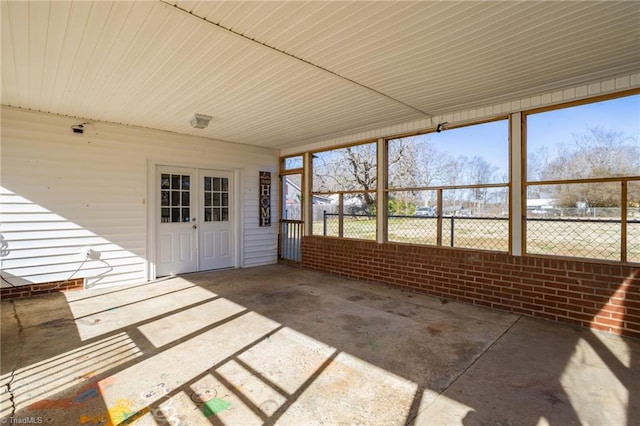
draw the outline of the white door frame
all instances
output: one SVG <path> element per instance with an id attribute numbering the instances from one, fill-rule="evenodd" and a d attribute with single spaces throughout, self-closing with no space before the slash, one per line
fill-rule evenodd
<path id="1" fill-rule="evenodd" d="M 171 161 L 153 160 L 149 159 L 147 162 L 147 199 L 142 201 L 146 203 L 147 207 L 146 228 L 146 255 L 147 269 L 145 277 L 148 282 L 157 279 L 155 262 L 157 254 L 156 245 L 156 214 L 156 204 L 158 197 L 156 185 L 156 175 L 158 167 L 171 167 L 227 171 L 233 173 L 233 207 L 235 213 L 233 231 L 233 237 L 235 240 L 235 268 L 241 268 L 244 264 L 243 253 L 244 237 L 243 239 L 244 217 L 241 198 L 242 194 L 239 188 L 242 188 L 242 169 L 230 169 L 224 166 L 213 164 L 191 163 L 178 163 Z"/>

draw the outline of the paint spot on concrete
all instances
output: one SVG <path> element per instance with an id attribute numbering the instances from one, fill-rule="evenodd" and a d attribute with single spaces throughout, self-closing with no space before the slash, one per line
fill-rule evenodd
<path id="1" fill-rule="evenodd" d="M 108 409 L 108 414 L 112 424 L 117 425 L 121 423 L 136 414 L 136 411 L 132 407 L 134 403 L 132 400 L 126 399 L 118 399 L 114 405 Z"/>
<path id="2" fill-rule="evenodd" d="M 75 396 L 74 401 L 80 403 L 82 403 L 89 399 L 93 398 L 97 396 L 98 396 L 98 391 L 96 387 L 92 387 L 90 388 L 85 390 Z"/>
<path id="3" fill-rule="evenodd" d="M 107 415 L 108 414 L 104 414 L 95 416 L 84 415 L 80 416 L 79 420 L 79 424 L 88 424 L 86 423 L 95 424 L 107 424 L 107 425 L 111 424 Z"/>
<path id="4" fill-rule="evenodd" d="M 52 409 L 61 408 L 66 409 L 80 405 L 88 400 L 100 395 L 96 383 L 90 383 L 79 390 L 73 395 L 67 398 L 57 399 L 45 399 L 32 404 L 27 407 L 28 410 L 33 410 Z"/>
<path id="5" fill-rule="evenodd" d="M 227 409 L 231 406 L 231 403 L 218 398 L 214 398 L 204 403 L 203 412 L 206 418 L 212 415 L 217 414 Z"/>
<path id="6" fill-rule="evenodd" d="M 375 342 L 373 338 L 369 337 L 368 339 L 368 343 L 371 350 L 374 351 L 379 347 L 377 343 Z"/>
<path id="7" fill-rule="evenodd" d="M 193 402 L 197 403 L 201 403 L 212 400 L 217 397 L 217 390 L 213 388 L 198 388 L 191 393 L 190 397 Z"/>
<path id="8" fill-rule="evenodd" d="M 150 399 L 159 396 L 167 394 L 168 391 L 164 383 L 161 383 L 142 393 L 141 396 L 146 399 Z"/>
<path id="9" fill-rule="evenodd" d="M 449 327 L 446 323 L 434 323 L 427 326 L 428 333 L 429 332 L 431 336 L 439 335 Z"/>

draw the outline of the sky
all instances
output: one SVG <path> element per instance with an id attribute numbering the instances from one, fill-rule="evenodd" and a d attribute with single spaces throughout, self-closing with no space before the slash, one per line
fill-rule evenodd
<path id="1" fill-rule="evenodd" d="M 447 130 L 437 133 L 430 133 L 426 135 L 433 145 L 436 150 L 446 152 L 453 157 L 464 156 L 471 158 L 476 156 L 481 157 L 491 164 L 499 168 L 497 175 L 500 176 L 508 173 L 509 155 L 509 125 L 507 119 L 499 121 Z"/>
<path id="2" fill-rule="evenodd" d="M 553 147 L 561 143 L 573 143 L 573 136 L 585 133 L 586 128 L 600 127 L 606 130 L 613 130 L 622 132 L 635 139 L 635 143 L 640 143 L 640 94 L 596 103 L 586 104 L 570 108 L 561 109 L 529 116 L 527 124 L 528 134 L 527 138 L 527 152 L 534 152 L 541 146 Z"/>
<path id="3" fill-rule="evenodd" d="M 551 155 L 560 144 L 572 144 L 575 135 L 585 134 L 589 128 L 600 127 L 604 129 L 621 132 L 630 137 L 633 143 L 640 145 L 640 94 L 621 98 L 552 110 L 527 116 L 527 153 L 535 153 L 543 146 L 547 146 Z M 435 132 L 413 137 L 414 142 L 427 139 L 436 150 L 450 157 L 466 156 L 469 160 L 477 155 L 497 168 L 495 175 L 496 179 L 493 183 L 503 182 L 502 178 L 508 176 L 509 166 L 509 124 L 507 119 L 446 130 L 439 133 Z M 330 162 L 332 151 L 316 155 Z"/>
<path id="4" fill-rule="evenodd" d="M 569 108 L 565 108 L 529 115 L 527 121 L 527 152 L 535 152 L 542 146 L 548 146 L 551 152 L 560 143 L 572 143 L 576 134 L 584 134 L 589 127 L 601 127 L 606 130 L 620 131 L 633 138 L 636 144 L 640 144 L 640 94 L 601 102 L 586 104 Z M 469 157 L 480 156 L 493 165 L 499 168 L 498 176 L 508 173 L 509 158 L 508 139 L 508 120 L 499 121 L 447 130 L 440 133 L 432 133 L 422 136 L 428 138 L 436 149 L 446 152 L 455 157 L 462 155 Z"/>

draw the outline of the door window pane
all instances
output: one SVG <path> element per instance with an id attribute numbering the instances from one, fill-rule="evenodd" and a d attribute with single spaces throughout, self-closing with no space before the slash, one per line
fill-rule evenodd
<path id="1" fill-rule="evenodd" d="M 170 189 L 170 175 L 168 174 L 162 174 L 161 177 L 161 189 Z"/>
<path id="2" fill-rule="evenodd" d="M 190 211 L 190 175 L 184 175 L 162 174 L 160 183 L 161 189 L 160 200 L 160 204 L 163 208 L 161 210 L 161 223 L 176 222 L 189 222 L 191 218 Z"/>
<path id="3" fill-rule="evenodd" d="M 180 175 L 171 175 L 171 188 L 174 189 L 180 189 Z"/>
<path id="4" fill-rule="evenodd" d="M 180 206 L 180 191 L 172 191 L 171 198 L 171 205 L 174 206 Z"/>
<path id="5" fill-rule="evenodd" d="M 208 222 L 229 221 L 229 179 L 224 177 L 204 177 L 204 221 Z"/>
<path id="6" fill-rule="evenodd" d="M 182 179 L 182 189 L 185 190 L 189 190 L 190 188 L 190 176 L 184 176 L 183 174 Z"/>

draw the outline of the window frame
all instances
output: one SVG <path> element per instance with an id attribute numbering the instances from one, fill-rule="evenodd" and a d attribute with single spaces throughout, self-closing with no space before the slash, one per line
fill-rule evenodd
<path id="1" fill-rule="evenodd" d="M 508 179 L 506 183 L 441 186 L 389 187 L 388 170 L 388 145 L 391 140 L 436 132 L 435 120 L 429 129 L 386 136 L 316 149 L 307 150 L 302 153 L 290 154 L 280 157 L 280 175 L 301 173 L 306 195 L 310 201 L 317 195 L 337 194 L 341 198 L 346 194 L 369 192 L 376 196 L 376 239 L 378 243 L 388 243 L 414 245 L 422 245 L 446 249 L 450 247 L 441 244 L 440 237 L 437 245 L 410 242 L 388 241 L 388 209 L 390 192 L 427 190 L 444 191 L 452 189 L 497 188 L 506 188 L 508 203 L 508 254 L 515 256 L 538 257 L 550 259 L 587 260 L 608 264 L 636 264 L 640 262 L 628 261 L 626 242 L 628 237 L 626 212 L 628 207 L 627 188 L 630 182 L 640 182 L 640 176 L 531 181 L 527 175 L 527 117 L 534 114 L 640 94 L 640 87 L 603 95 L 595 96 L 569 102 L 564 102 L 537 108 L 524 108 L 484 119 L 460 122 L 449 125 L 447 130 L 503 120 L 508 121 Z M 619 261 L 602 258 L 591 258 L 527 252 L 527 192 L 532 186 L 555 184 L 588 183 L 617 182 L 621 184 L 621 206 L 622 214 L 620 238 L 624 240 Z M 375 189 L 365 190 L 348 190 L 333 192 L 313 191 L 313 182 L 314 174 L 312 157 L 316 154 L 364 144 L 375 144 L 377 151 L 377 180 Z M 313 232 L 313 203 L 303 198 L 303 216 L 309 219 L 305 225 L 306 235 L 324 236 Z M 303 160 L 301 168 L 285 169 L 285 159 L 300 156 Z M 483 248 L 470 248 L 454 246 L 456 250 L 497 251 Z M 438 205 L 438 219 L 442 220 L 441 200 Z M 344 205 L 340 202 L 339 212 L 343 213 Z M 437 225 L 441 234 L 441 224 Z M 327 238 L 342 238 L 332 236 Z M 384 167 L 380 164 L 384 160 Z M 447 116 L 440 119 L 451 118 Z M 505 253 L 501 250 L 497 253 Z"/>
<path id="2" fill-rule="evenodd" d="M 522 256 L 540 257 L 558 259 L 577 260 L 581 259 L 618 264 L 634 264 L 638 263 L 628 261 L 628 232 L 627 228 L 628 220 L 628 207 L 627 190 L 629 182 L 640 181 L 640 176 L 630 176 L 570 179 L 552 179 L 531 181 L 528 176 L 527 123 L 527 118 L 532 115 L 613 100 L 633 96 L 640 95 L 640 89 L 632 89 L 603 95 L 522 111 L 521 118 L 521 179 L 522 185 L 521 196 Z M 528 253 L 527 223 L 528 219 L 527 210 L 527 196 L 529 187 L 550 185 L 577 184 L 593 184 L 595 183 L 620 183 L 620 222 L 621 226 L 620 233 L 620 256 L 618 260 L 556 254 Z"/>
<path id="3" fill-rule="evenodd" d="M 361 146 L 371 144 L 375 147 L 376 167 L 376 177 L 378 173 L 379 166 L 378 162 L 378 139 L 369 139 L 361 141 L 338 145 L 317 150 L 310 151 L 309 153 L 311 160 L 309 166 L 311 169 L 309 174 L 310 178 L 310 195 L 312 201 L 314 196 L 321 196 L 338 195 L 338 236 L 318 234 L 314 232 L 313 210 L 311 212 L 311 235 L 315 236 L 331 238 L 344 238 L 352 240 L 371 241 L 371 239 L 346 237 L 344 235 L 344 196 L 352 194 L 361 194 L 368 193 L 373 194 L 375 200 L 377 200 L 377 194 L 380 183 L 379 179 L 376 179 L 376 189 L 360 189 L 329 191 L 314 191 L 313 186 L 314 173 L 313 160 L 317 154 L 344 149 L 356 146 Z M 374 240 L 378 239 L 377 225 Z M 372 216 L 377 219 L 379 212 Z M 313 209 L 313 201 L 311 204 L 309 208 Z"/>
<path id="4" fill-rule="evenodd" d="M 396 244 L 406 244 L 423 246 L 469 250 L 477 250 L 512 254 L 512 219 L 510 214 L 506 217 L 508 230 L 506 244 L 507 250 L 494 250 L 483 248 L 452 246 L 443 245 L 443 201 L 442 192 L 449 190 L 463 190 L 499 188 L 506 188 L 509 206 L 511 205 L 512 179 L 511 154 L 512 149 L 511 126 L 512 116 L 508 114 L 495 116 L 487 119 L 462 122 L 447 126 L 447 129 L 441 131 L 448 131 L 460 128 L 469 127 L 500 121 L 507 121 L 507 136 L 508 180 L 504 183 L 476 184 L 419 186 L 415 187 L 389 187 L 388 162 L 389 142 L 393 140 L 437 133 L 437 127 L 421 132 L 413 132 L 384 138 L 384 146 L 386 163 L 384 185 L 384 203 L 385 207 L 384 218 L 384 241 Z M 436 217 L 437 221 L 437 227 L 436 244 L 423 244 L 412 242 L 389 241 L 389 229 L 388 206 L 390 192 L 403 192 L 405 191 L 437 191 Z M 450 240 L 450 244 L 454 242 Z"/>

